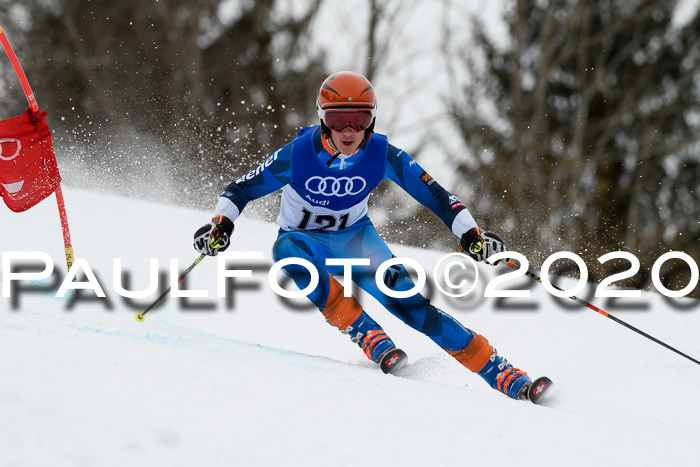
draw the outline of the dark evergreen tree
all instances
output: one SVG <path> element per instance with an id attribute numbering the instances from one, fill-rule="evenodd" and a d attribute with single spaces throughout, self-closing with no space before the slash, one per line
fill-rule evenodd
<path id="1" fill-rule="evenodd" d="M 480 53 L 463 57 L 468 79 L 450 103 L 459 134 L 474 154 L 459 167 L 473 189 L 472 208 L 484 227 L 506 232 L 511 248 L 524 254 L 537 266 L 554 251 L 570 250 L 582 256 L 595 277 L 599 278 L 615 265 L 598 266 L 598 256 L 621 249 L 638 255 L 644 269 L 636 278 L 636 285 L 647 283 L 652 262 L 667 250 L 682 250 L 700 260 L 700 207 L 696 195 L 700 186 L 700 173 L 696 149 L 700 122 L 700 18 L 696 15 L 680 25 L 673 22 L 674 0 L 553 0 L 541 2 L 519 0 L 511 2 L 505 19 L 511 36 L 505 50 L 497 45 L 481 22 L 475 21 L 472 47 Z M 685 284 L 687 267 L 678 267 L 675 281 Z M 462 70 L 455 65 L 454 75 Z"/>

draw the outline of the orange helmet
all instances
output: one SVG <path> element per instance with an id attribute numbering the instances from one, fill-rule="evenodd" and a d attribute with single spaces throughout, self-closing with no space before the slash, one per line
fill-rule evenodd
<path id="1" fill-rule="evenodd" d="M 343 71 L 332 74 L 324 80 L 319 91 L 316 105 L 321 124 L 322 130 L 327 137 L 330 133 L 326 111 L 332 112 L 339 111 L 346 113 L 356 111 L 370 114 L 369 125 L 361 125 L 355 129 L 365 129 L 367 139 L 371 134 L 374 127 L 376 112 L 376 99 L 373 87 L 367 78 L 357 73 L 349 71 Z"/>
<path id="2" fill-rule="evenodd" d="M 376 109 L 376 100 L 374 90 L 370 82 L 363 76 L 357 73 L 349 71 L 342 71 L 331 75 L 323 82 L 319 92 L 317 102 L 319 109 L 326 109 L 331 107 L 360 108 L 365 108 Z"/>

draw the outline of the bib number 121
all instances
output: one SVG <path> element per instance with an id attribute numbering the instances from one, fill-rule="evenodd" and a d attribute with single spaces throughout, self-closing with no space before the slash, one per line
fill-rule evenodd
<path id="1" fill-rule="evenodd" d="M 341 230 L 346 227 L 349 217 L 349 213 L 346 213 L 338 217 L 328 214 L 320 215 L 316 215 L 304 208 L 302 208 L 303 217 L 297 228 L 301 230 L 322 231 L 328 231 L 333 230 L 340 220 L 339 226 L 334 230 Z M 318 227 L 309 227 L 312 226 L 317 225 Z"/>

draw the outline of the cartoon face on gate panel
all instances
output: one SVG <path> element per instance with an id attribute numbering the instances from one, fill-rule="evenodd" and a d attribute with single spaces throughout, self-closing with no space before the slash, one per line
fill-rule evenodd
<path id="1" fill-rule="evenodd" d="M 0 160 L 6 161 L 10 161 L 16 158 L 20 154 L 21 148 L 21 143 L 18 139 L 12 138 L 2 138 L 0 141 Z"/>
<path id="2" fill-rule="evenodd" d="M 20 155 L 22 147 L 20 140 L 13 138 L 0 138 L 0 162 L 8 162 L 14 160 Z M 2 183 L 3 188 L 10 194 L 20 191 L 24 183 L 23 179 L 9 183 Z"/>

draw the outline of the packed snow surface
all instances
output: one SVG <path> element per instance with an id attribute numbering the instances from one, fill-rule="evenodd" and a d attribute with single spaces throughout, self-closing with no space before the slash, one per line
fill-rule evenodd
<path id="1" fill-rule="evenodd" d="M 264 255 L 250 278 L 237 278 L 227 298 L 217 298 L 217 259 L 206 258 L 188 275 L 187 289 L 208 291 L 208 298 L 168 299 L 139 323 L 133 318 L 159 295 L 125 301 L 113 286 L 113 258 L 120 258 L 134 291 L 148 288 L 150 258 L 158 258 L 161 271 L 168 271 L 171 257 L 178 260 L 181 271 L 197 257 L 190 244 L 193 231 L 208 219 L 211 213 L 69 189 L 65 194 L 76 257 L 85 258 L 108 297 L 97 301 L 91 291 L 82 291 L 77 302 L 71 291 L 62 299 L 44 281 L 24 282 L 14 298 L 0 298 L 0 466 L 210 466 L 465 465 L 484 466 L 699 465 L 694 447 L 700 433 L 700 367 L 616 323 L 570 301 L 555 299 L 535 282 L 530 299 L 483 299 L 484 283 L 504 270 L 483 266 L 479 287 L 466 299 L 447 299 L 437 291 L 432 302 L 487 338 L 510 361 L 534 376 L 549 375 L 558 389 L 547 407 L 511 400 L 493 390 L 422 335 L 406 327 L 366 295 L 360 297 L 364 306 L 408 354 L 411 363 L 401 377 L 385 375 L 353 344 L 300 299 L 295 309 L 284 303 L 267 285 L 271 246 L 277 234 L 276 225 L 239 219 L 231 251 L 261 251 Z M 675 306 L 657 293 L 644 292 L 641 299 L 590 299 L 617 316 L 697 358 L 700 354 L 700 309 L 695 301 L 676 301 Z M 50 198 L 26 213 L 15 214 L 0 208 L 0 244 L 3 252 L 40 251 L 50 254 L 63 279 L 63 247 L 55 202 Z M 393 245 L 395 254 L 419 260 L 429 273 L 444 253 Z"/>

